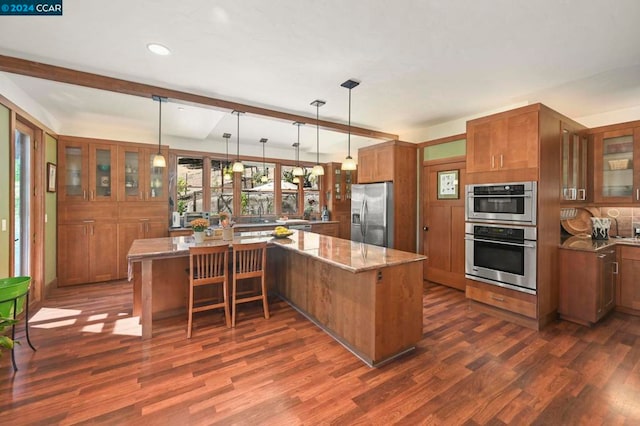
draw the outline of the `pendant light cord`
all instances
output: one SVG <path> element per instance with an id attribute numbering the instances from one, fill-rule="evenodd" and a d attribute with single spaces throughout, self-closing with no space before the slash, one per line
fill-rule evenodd
<path id="1" fill-rule="evenodd" d="M 158 146 L 158 152 L 159 156 L 161 154 L 161 150 L 162 124 L 162 98 L 158 98 L 159 104 L 159 124 L 158 141 L 159 139 Z"/>
<path id="2" fill-rule="evenodd" d="M 237 115 L 237 159 L 238 163 L 240 161 L 239 156 L 239 124 L 240 112 L 238 112 Z"/>
<path id="3" fill-rule="evenodd" d="M 349 88 L 349 101 L 348 120 L 348 158 L 351 158 L 350 151 L 350 132 L 351 112 L 351 88 Z"/>
<path id="4" fill-rule="evenodd" d="M 300 135 L 300 124 L 298 124 L 297 127 L 297 136 L 296 155 L 296 166 L 299 167 L 299 153 Z"/>
<path id="5" fill-rule="evenodd" d="M 316 105 L 317 112 L 316 117 L 317 137 L 317 148 L 316 152 L 317 156 L 317 165 L 319 165 L 319 109 L 320 105 L 319 101 Z"/>

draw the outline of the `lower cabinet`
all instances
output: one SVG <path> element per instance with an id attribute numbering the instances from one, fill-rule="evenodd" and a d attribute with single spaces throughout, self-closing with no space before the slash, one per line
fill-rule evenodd
<path id="1" fill-rule="evenodd" d="M 490 308 L 498 308 L 504 315 L 509 317 L 515 322 L 530 326 L 529 321 L 537 318 L 537 311 L 536 296 L 473 280 L 467 278 L 466 283 L 466 298 L 474 302 Z M 494 310 L 493 312 L 499 312 Z"/>
<path id="2" fill-rule="evenodd" d="M 339 237 L 339 223 L 312 223 L 311 232 L 334 237 Z"/>
<path id="3" fill-rule="evenodd" d="M 67 286 L 94 282 L 109 281 L 117 278 L 117 223 L 93 221 L 85 221 L 81 223 L 62 224 L 58 228 L 58 285 Z"/>
<path id="4" fill-rule="evenodd" d="M 559 280 L 559 306 L 558 311 L 561 318 L 586 325 L 592 325 L 614 308 L 616 299 L 615 295 L 616 281 L 618 273 L 618 266 L 615 247 L 593 252 L 564 249 L 559 249 L 559 263 L 560 267 Z"/>
<path id="5" fill-rule="evenodd" d="M 636 315 L 640 314 L 640 285 L 637 277 L 640 277 L 640 247 L 634 247 L 620 246 L 620 273 L 617 300 L 618 309 Z"/>
<path id="6" fill-rule="evenodd" d="M 118 278 L 127 278 L 128 274 L 128 269 L 127 254 L 134 240 L 148 238 L 159 238 L 166 237 L 168 232 L 167 221 L 158 221 L 141 219 L 136 222 L 121 222 L 118 226 L 117 237 L 118 235 Z"/>

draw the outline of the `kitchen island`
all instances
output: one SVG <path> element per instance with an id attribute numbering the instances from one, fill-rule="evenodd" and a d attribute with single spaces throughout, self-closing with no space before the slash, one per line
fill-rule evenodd
<path id="1" fill-rule="evenodd" d="M 378 365 L 413 349 L 422 336 L 422 263 L 424 256 L 303 231 L 295 231 L 288 239 L 274 239 L 268 232 L 249 232 L 236 234 L 233 241 L 209 240 L 199 245 L 235 244 L 262 241 L 269 241 L 267 273 L 271 291 L 276 292 L 296 309 L 371 366 Z M 128 252 L 129 276 L 134 282 L 134 315 L 140 315 L 143 339 L 152 338 L 152 321 L 154 317 L 180 314 L 186 307 L 187 276 L 184 271 L 188 261 L 188 249 L 195 244 L 192 237 L 181 237 L 135 240 Z"/>

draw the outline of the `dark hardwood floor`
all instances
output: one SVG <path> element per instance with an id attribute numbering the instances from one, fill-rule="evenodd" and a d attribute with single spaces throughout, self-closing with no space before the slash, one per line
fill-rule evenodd
<path id="1" fill-rule="evenodd" d="M 271 318 L 265 321 L 259 304 L 242 306 L 236 330 L 224 328 L 222 313 L 202 313 L 196 317 L 192 340 L 186 340 L 186 317 L 157 321 L 152 341 L 141 342 L 136 319 L 131 317 L 131 287 L 127 282 L 59 289 L 31 319 L 31 337 L 38 351 L 31 352 L 20 326 L 18 338 L 24 342 L 16 351 L 19 372 L 13 373 L 7 351 L 0 358 L 0 424 L 193 424 L 469 424 L 538 424 L 542 425 L 633 424 L 640 422 L 640 318 L 614 313 L 593 329 L 560 321 L 539 333 L 468 309 L 462 292 L 434 285 L 424 291 L 424 335 L 416 351 L 380 368 L 373 370 L 280 300 L 271 300 Z"/>

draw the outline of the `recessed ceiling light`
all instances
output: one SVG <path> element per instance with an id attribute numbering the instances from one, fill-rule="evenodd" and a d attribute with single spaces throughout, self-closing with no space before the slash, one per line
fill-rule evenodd
<path id="1" fill-rule="evenodd" d="M 179 106 L 177 109 L 180 111 L 184 111 L 186 109 L 183 107 Z"/>
<path id="2" fill-rule="evenodd" d="M 170 54 L 171 52 L 168 48 L 160 44 L 155 43 L 151 43 L 147 45 L 148 50 L 158 55 L 165 56 Z"/>

